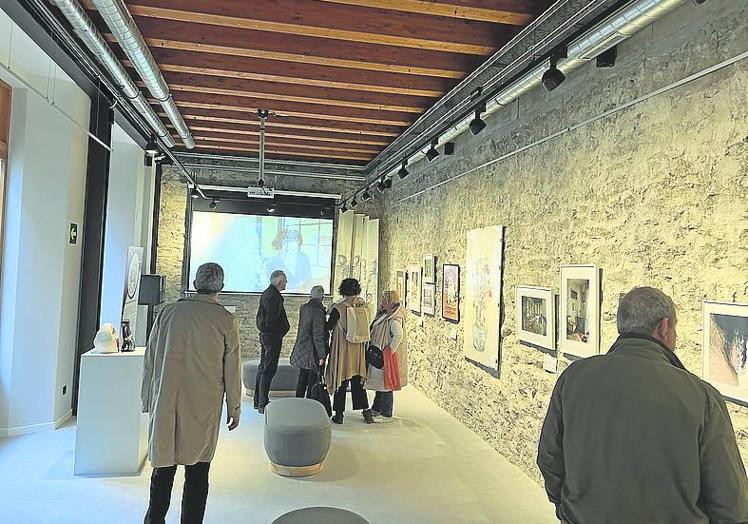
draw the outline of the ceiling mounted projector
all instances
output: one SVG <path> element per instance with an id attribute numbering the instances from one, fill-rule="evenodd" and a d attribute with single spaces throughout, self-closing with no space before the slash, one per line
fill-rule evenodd
<path id="1" fill-rule="evenodd" d="M 257 198 L 274 199 L 274 189 L 266 186 L 248 186 L 247 189 L 247 196 L 250 198 Z"/>

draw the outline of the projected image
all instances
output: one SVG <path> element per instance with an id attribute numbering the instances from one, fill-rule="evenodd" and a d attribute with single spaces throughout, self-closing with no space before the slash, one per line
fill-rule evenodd
<path id="1" fill-rule="evenodd" d="M 241 292 L 261 292 L 268 286 L 270 274 L 275 270 L 283 270 L 288 278 L 286 293 L 296 293 L 307 294 L 313 286 L 320 285 L 330 293 L 333 221 L 319 219 L 246 215 L 197 211 L 193 213 L 190 264 L 190 289 L 199 265 L 206 262 L 216 262 L 224 268 L 226 274 L 224 291 Z"/>

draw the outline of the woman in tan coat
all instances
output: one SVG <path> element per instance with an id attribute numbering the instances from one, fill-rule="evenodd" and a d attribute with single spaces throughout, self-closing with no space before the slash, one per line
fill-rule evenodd
<path id="1" fill-rule="evenodd" d="M 368 366 L 368 378 L 366 384 L 367 389 L 376 391 L 372 409 L 374 416 L 380 415 L 388 419 L 392 417 L 393 409 L 393 391 L 399 390 L 407 384 L 408 365 L 407 358 L 405 326 L 405 313 L 401 307 L 399 294 L 395 291 L 385 291 L 381 297 L 379 310 L 371 326 L 371 344 L 382 349 L 385 354 L 385 365 L 383 369 L 379 369 L 373 366 Z M 393 383 L 385 377 L 397 377 L 397 382 Z M 389 369 L 396 364 L 396 370 Z"/>
<path id="2" fill-rule="evenodd" d="M 149 441 L 149 457 L 154 469 L 151 478 L 150 501 L 145 523 L 165 523 L 177 464 L 185 466 L 185 480 L 182 504 L 182 522 L 199 523 L 203 520 L 208 490 L 208 470 L 216 449 L 224 395 L 226 403 L 228 429 L 233 430 L 239 425 L 241 401 L 241 364 L 237 320 L 215 298 L 223 288 L 224 274 L 219 264 L 207 263 L 199 267 L 194 284 L 198 294 L 166 306 L 158 316 L 148 341 L 145 357 L 142 395 L 143 409 L 150 414 Z"/>
<path id="3" fill-rule="evenodd" d="M 347 387 L 350 382 L 353 410 L 362 410 L 362 414 L 366 423 L 373 423 L 372 413 L 369 407 L 367 394 L 363 387 L 363 383 L 367 375 L 364 343 L 350 343 L 345 336 L 349 328 L 347 321 L 347 310 L 356 306 L 361 301 L 359 297 L 361 290 L 359 282 L 352 278 L 342 280 L 339 290 L 344 300 L 335 304 L 330 311 L 327 328 L 332 331 L 329 361 L 325 373 L 325 378 L 329 393 L 334 394 L 333 409 L 335 413 L 332 419 L 333 423 L 342 424 L 345 407 Z"/>

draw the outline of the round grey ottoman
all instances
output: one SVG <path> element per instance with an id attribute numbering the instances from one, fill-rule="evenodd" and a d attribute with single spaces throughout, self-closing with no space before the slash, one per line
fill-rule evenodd
<path id="1" fill-rule="evenodd" d="M 325 507 L 313 507 L 293 511 L 285 514 L 273 521 L 273 524 L 370 524 L 362 517 L 349 511 L 337 508 Z"/>
<path id="2" fill-rule="evenodd" d="M 320 472 L 330 447 L 332 430 L 330 420 L 324 407 L 316 400 L 301 398 L 287 398 L 271 401 L 265 409 L 264 446 L 271 463 L 271 469 L 279 475 L 292 477 L 313 475 Z"/>

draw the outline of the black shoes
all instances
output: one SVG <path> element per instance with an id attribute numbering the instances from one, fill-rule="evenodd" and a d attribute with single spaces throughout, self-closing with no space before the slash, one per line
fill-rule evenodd
<path id="1" fill-rule="evenodd" d="M 367 424 L 371 424 L 375 422 L 374 421 L 372 414 L 371 409 L 366 409 L 362 411 L 362 413 L 364 420 Z"/>
<path id="2" fill-rule="evenodd" d="M 343 422 L 343 413 L 341 412 L 336 412 L 334 416 L 331 419 L 333 423 L 338 424 L 342 424 Z"/>

